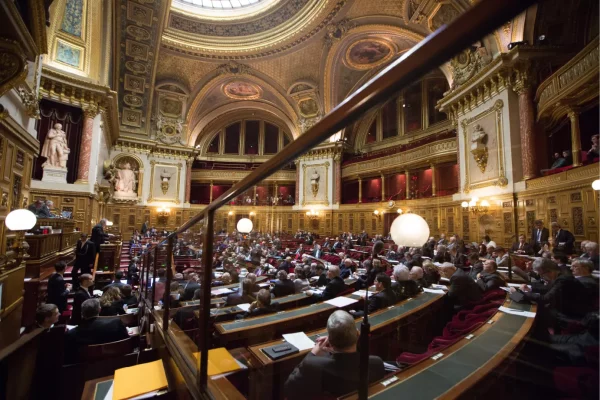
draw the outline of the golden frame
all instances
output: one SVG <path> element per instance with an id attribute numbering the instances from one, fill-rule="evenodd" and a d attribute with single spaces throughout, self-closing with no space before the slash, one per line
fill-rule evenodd
<path id="1" fill-rule="evenodd" d="M 85 52 L 85 47 L 80 46 L 73 43 L 65 40 L 60 37 L 56 39 L 54 47 L 53 61 L 60 64 L 70 68 L 76 69 L 82 71 L 84 70 L 84 61 L 86 57 Z M 80 51 L 79 65 L 76 67 L 72 65 L 58 59 L 58 54 L 59 42 L 66 46 L 73 48 Z"/>
<path id="2" fill-rule="evenodd" d="M 377 67 L 385 63 L 391 59 L 397 54 L 397 50 L 393 43 L 377 38 L 364 38 L 351 43 L 347 48 L 344 56 L 344 60 L 349 67 L 356 70 L 369 70 L 373 68 Z M 375 42 L 384 46 L 389 49 L 389 53 L 381 59 L 373 63 L 367 64 L 358 64 L 352 61 L 350 57 L 350 54 L 353 48 L 358 45 L 366 42 Z"/>
<path id="3" fill-rule="evenodd" d="M 503 134 L 502 111 L 504 104 L 500 99 L 495 102 L 493 106 L 473 117 L 461 120 L 461 125 L 463 133 L 463 143 L 465 158 L 465 183 L 463 187 L 463 192 L 468 193 L 472 190 L 490 186 L 497 186 L 504 187 L 508 185 L 508 181 L 505 175 L 505 164 L 503 146 Z M 491 114 L 495 114 L 496 124 L 497 149 L 498 165 L 498 176 L 491 179 L 475 182 L 471 182 L 469 174 L 470 168 L 470 157 L 467 134 L 467 127 L 472 124 L 486 117 Z"/>
<path id="4" fill-rule="evenodd" d="M 139 167 L 138 174 L 137 197 L 137 202 L 140 202 L 142 200 L 143 192 L 144 165 L 143 161 L 139 157 L 134 154 L 130 153 L 120 153 L 113 158 L 110 162 L 116 167 L 119 160 L 123 158 L 130 157 L 137 161 Z M 114 197 L 113 200 L 114 202 Z"/>
<path id="5" fill-rule="evenodd" d="M 176 163 L 158 162 L 152 159 L 150 162 L 151 167 L 150 186 L 150 191 L 149 196 L 147 201 L 150 202 L 159 201 L 172 202 L 176 204 L 181 204 L 180 199 L 181 173 L 182 163 Z M 154 180 L 156 167 L 161 167 L 159 166 L 172 167 L 177 167 L 177 180 L 175 200 L 167 199 L 155 198 L 153 194 L 154 186 Z"/>
<path id="6" fill-rule="evenodd" d="M 328 193 L 329 187 L 329 168 L 331 165 L 329 161 L 318 164 L 302 164 L 303 172 L 303 182 L 302 189 L 303 197 L 301 205 L 303 207 L 306 205 L 316 205 L 329 206 L 330 204 Z M 323 165 L 326 169 L 325 180 L 325 200 L 313 201 L 307 201 L 306 186 L 305 184 L 306 180 L 306 170 L 309 166 L 311 168 L 318 167 L 323 167 Z"/>

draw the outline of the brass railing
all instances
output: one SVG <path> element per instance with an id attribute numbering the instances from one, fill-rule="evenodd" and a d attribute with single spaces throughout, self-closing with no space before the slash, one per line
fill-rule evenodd
<path id="1" fill-rule="evenodd" d="M 212 383 L 207 380 L 208 352 L 210 341 L 210 317 L 213 244 L 214 236 L 213 227 L 215 212 L 230 201 L 324 141 L 359 118 L 372 108 L 379 106 L 394 96 L 398 92 L 442 64 L 504 23 L 522 12 L 537 1 L 533 0 L 484 0 L 478 2 L 448 26 L 443 26 L 396 60 L 324 117 L 313 127 L 239 182 L 172 233 L 148 255 L 141 275 L 148 279 L 150 266 L 149 258 L 154 258 L 153 267 L 155 277 L 161 249 L 167 242 L 166 267 L 165 299 L 169 299 L 172 276 L 173 249 L 176 236 L 203 220 L 203 239 L 201 297 L 200 306 L 200 338 L 198 342 L 200 353 L 199 367 L 188 346 L 177 341 L 178 332 L 169 328 L 169 302 L 165 302 L 165 309 L 160 312 L 153 310 L 156 284 L 152 286 L 152 299 L 146 303 L 151 307 L 155 321 L 162 321 L 162 334 L 168 350 L 186 382 L 187 387 L 194 398 L 214 398 L 215 393 L 211 393 Z"/>

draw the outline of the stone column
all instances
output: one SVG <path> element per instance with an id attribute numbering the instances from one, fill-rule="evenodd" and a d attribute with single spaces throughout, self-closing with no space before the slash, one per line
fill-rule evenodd
<path id="1" fill-rule="evenodd" d="M 79 160 L 77 178 L 77 183 L 88 183 L 89 179 L 90 162 L 91 156 L 93 136 L 93 122 L 98 112 L 97 108 L 87 108 L 83 110 L 84 116 L 82 134 L 79 156 Z"/>
<path id="2" fill-rule="evenodd" d="M 341 204 L 341 190 L 342 186 L 341 171 L 341 155 L 336 155 L 334 158 L 334 179 L 335 185 L 334 200 L 334 204 Z"/>
<path id="3" fill-rule="evenodd" d="M 257 191 L 257 187 L 255 184 L 253 187 L 253 198 L 252 202 L 256 207 L 257 203 L 256 198 Z"/>
<path id="4" fill-rule="evenodd" d="M 276 198 L 278 198 L 278 185 L 276 182 L 274 185 L 274 195 L 272 195 Z M 277 204 L 276 202 L 275 204 Z"/>
<path id="5" fill-rule="evenodd" d="M 537 170 L 536 153 L 534 131 L 534 123 L 535 125 L 534 113 L 533 92 L 530 85 L 526 84 L 516 85 L 515 90 L 518 95 L 519 106 L 520 140 L 522 157 L 523 177 L 523 181 L 537 177 Z"/>
<path id="6" fill-rule="evenodd" d="M 359 176 L 358 178 L 358 202 L 359 204 L 362 203 L 362 180 Z"/>
<path id="7" fill-rule="evenodd" d="M 185 201 L 186 203 L 190 203 L 191 193 L 192 172 L 192 169 L 193 159 L 191 160 L 187 160 L 186 162 L 187 166 L 186 175 L 186 182 Z"/>
<path id="8" fill-rule="evenodd" d="M 430 169 L 431 167 L 432 183 L 432 197 L 435 197 L 437 194 L 437 189 L 436 180 L 437 176 L 435 164 L 431 164 Z"/>
<path id="9" fill-rule="evenodd" d="M 579 111 L 575 109 L 569 109 L 568 116 L 570 120 L 571 126 L 571 133 L 572 151 L 573 167 L 582 166 L 581 153 L 580 133 L 579 116 Z"/>
<path id="10" fill-rule="evenodd" d="M 212 203 L 213 199 L 213 182 L 211 179 L 210 183 L 209 192 L 209 203 Z"/>
<path id="11" fill-rule="evenodd" d="M 382 172 L 381 177 L 381 202 L 384 202 L 386 199 L 385 182 L 385 176 Z"/>
<path id="12" fill-rule="evenodd" d="M 299 168 L 300 166 L 298 162 L 295 163 L 296 167 L 296 176 L 295 195 L 295 204 L 298 205 L 299 203 L 300 183 L 300 172 Z"/>
<path id="13" fill-rule="evenodd" d="M 410 195 L 410 173 L 407 169 L 405 172 L 406 188 L 406 198 L 407 200 L 411 198 Z"/>

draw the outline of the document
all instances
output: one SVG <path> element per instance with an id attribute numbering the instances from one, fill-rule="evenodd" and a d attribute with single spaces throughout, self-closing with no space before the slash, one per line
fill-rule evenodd
<path id="1" fill-rule="evenodd" d="M 250 303 L 244 303 L 242 304 L 238 304 L 237 307 L 238 307 L 243 310 L 243 311 L 248 312 L 250 307 Z"/>
<path id="2" fill-rule="evenodd" d="M 357 292 L 352 293 L 352 295 L 359 296 L 364 298 L 366 295 L 367 291 L 365 290 L 358 290 L 360 291 L 355 291 Z"/>
<path id="3" fill-rule="evenodd" d="M 518 315 L 530 318 L 534 318 L 536 314 L 537 313 L 526 311 L 525 311 L 514 309 L 508 307 L 500 306 L 498 310 L 509 314 Z"/>
<path id="4" fill-rule="evenodd" d="M 128 399 L 162 389 L 167 388 L 167 381 L 162 362 L 162 360 L 152 362 L 125 368 L 117 369 L 115 373 L 113 391 L 113 400 Z"/>
<path id="5" fill-rule="evenodd" d="M 441 289 L 437 289 L 423 288 L 424 292 L 429 293 L 441 294 L 445 294 L 445 291 Z"/>
<path id="6" fill-rule="evenodd" d="M 448 287 L 445 285 L 433 284 L 432 283 L 431 288 L 436 289 L 448 290 Z"/>
<path id="7" fill-rule="evenodd" d="M 227 288 L 222 288 L 220 289 L 216 289 L 211 291 L 211 294 L 214 295 L 228 294 L 233 293 L 233 291 Z"/>
<path id="8" fill-rule="evenodd" d="M 296 347 L 301 351 L 311 349 L 314 347 L 315 343 L 303 332 L 297 332 L 299 333 L 286 334 L 282 335 L 285 341 L 291 344 Z"/>
<path id="9" fill-rule="evenodd" d="M 342 308 L 348 305 L 358 302 L 358 300 L 346 297 L 340 296 L 342 297 L 337 297 L 326 301 L 324 302 L 339 308 Z"/>

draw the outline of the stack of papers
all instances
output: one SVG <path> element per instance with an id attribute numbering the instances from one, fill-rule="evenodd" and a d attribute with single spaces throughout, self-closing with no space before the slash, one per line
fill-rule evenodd
<path id="1" fill-rule="evenodd" d="M 445 291 L 441 289 L 437 289 L 423 288 L 424 292 L 429 293 L 441 294 L 445 294 Z"/>
<path id="2" fill-rule="evenodd" d="M 249 303 L 244 303 L 242 304 L 238 304 L 237 307 L 238 307 L 243 310 L 243 311 L 248 312 L 251 304 Z"/>
<path id="3" fill-rule="evenodd" d="M 434 284 L 433 285 L 432 283 L 431 288 L 436 289 L 448 290 L 448 287 L 444 285 Z"/>
<path id="4" fill-rule="evenodd" d="M 297 332 L 299 333 L 286 334 L 282 335 L 285 341 L 289 343 L 297 348 L 301 351 L 311 349 L 314 347 L 315 343 L 303 332 Z"/>
<path id="5" fill-rule="evenodd" d="M 536 314 L 536 313 L 528 311 L 524 311 L 501 306 L 498 310 L 508 314 L 517 315 L 530 318 L 534 318 Z"/>
<path id="6" fill-rule="evenodd" d="M 353 293 L 352 294 L 352 295 L 359 296 L 364 298 L 366 296 L 367 292 L 366 290 L 361 290 L 357 291 Z"/>
<path id="7" fill-rule="evenodd" d="M 346 297 L 340 296 L 342 297 L 337 297 L 326 301 L 324 302 L 339 308 L 342 308 L 351 304 L 359 302 L 358 301 L 358 300 L 347 297 Z"/>
<path id="8" fill-rule="evenodd" d="M 214 295 L 228 294 L 233 293 L 233 291 L 227 288 L 222 288 L 220 289 L 216 289 L 211 291 L 211 294 Z"/>

